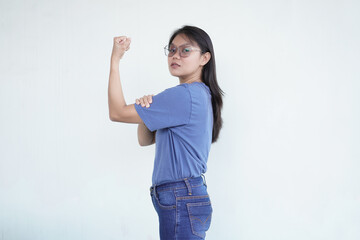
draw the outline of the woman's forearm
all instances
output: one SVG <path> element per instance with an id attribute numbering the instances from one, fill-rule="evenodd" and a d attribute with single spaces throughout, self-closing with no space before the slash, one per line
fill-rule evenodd
<path id="1" fill-rule="evenodd" d="M 148 129 L 144 123 L 140 123 L 139 125 L 138 123 L 138 128 L 137 132 L 138 136 L 138 141 L 141 146 L 147 146 L 155 143 L 155 141 L 156 131 L 152 132 Z"/>
<path id="2" fill-rule="evenodd" d="M 108 97 L 109 113 L 110 119 L 115 119 L 121 114 L 121 110 L 126 104 L 122 89 L 120 78 L 119 67 L 119 60 L 111 60 L 110 69 L 109 81 L 108 88 Z"/>

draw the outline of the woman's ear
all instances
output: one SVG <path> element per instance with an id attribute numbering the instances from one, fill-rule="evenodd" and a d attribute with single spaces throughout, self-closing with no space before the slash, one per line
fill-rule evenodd
<path id="1" fill-rule="evenodd" d="M 211 56 L 210 52 L 207 52 L 201 55 L 201 61 L 200 65 L 202 66 L 206 65 L 211 58 Z"/>

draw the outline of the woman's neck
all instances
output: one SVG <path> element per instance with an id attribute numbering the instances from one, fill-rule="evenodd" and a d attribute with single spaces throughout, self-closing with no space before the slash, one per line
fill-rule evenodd
<path id="1" fill-rule="evenodd" d="M 198 73 L 196 73 L 191 76 L 179 77 L 179 80 L 180 84 L 187 83 L 198 82 L 202 82 L 201 75 L 201 71 Z"/>

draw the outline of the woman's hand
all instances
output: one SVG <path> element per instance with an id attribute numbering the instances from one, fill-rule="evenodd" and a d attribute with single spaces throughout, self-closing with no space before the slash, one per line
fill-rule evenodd
<path id="1" fill-rule="evenodd" d="M 122 36 L 118 37 L 114 37 L 114 40 L 112 52 L 111 61 L 119 62 L 120 60 L 123 56 L 125 52 L 125 51 L 129 50 L 131 41 L 131 39 L 125 36 Z"/>
<path id="2" fill-rule="evenodd" d="M 142 97 L 138 99 L 136 99 L 136 103 L 137 105 L 141 104 L 142 107 L 147 106 L 145 107 L 150 107 L 150 105 L 152 102 L 152 96 L 154 96 L 154 94 L 150 95 L 145 95 Z"/>

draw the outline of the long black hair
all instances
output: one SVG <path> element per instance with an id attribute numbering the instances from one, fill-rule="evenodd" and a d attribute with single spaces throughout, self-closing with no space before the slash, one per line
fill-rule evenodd
<path id="1" fill-rule="evenodd" d="M 212 143 L 216 142 L 219 136 L 220 131 L 223 123 L 221 115 L 221 111 L 223 106 L 223 102 L 222 97 L 224 93 L 219 86 L 217 80 L 216 74 L 215 55 L 213 47 L 212 42 L 208 34 L 203 30 L 197 27 L 185 25 L 181 28 L 175 31 L 172 35 L 169 40 L 169 47 L 175 37 L 180 34 L 184 34 L 189 40 L 194 41 L 198 44 L 203 53 L 209 52 L 211 55 L 209 62 L 203 67 L 201 77 L 203 82 L 209 87 L 211 94 L 212 105 L 213 111 L 213 120 Z"/>

